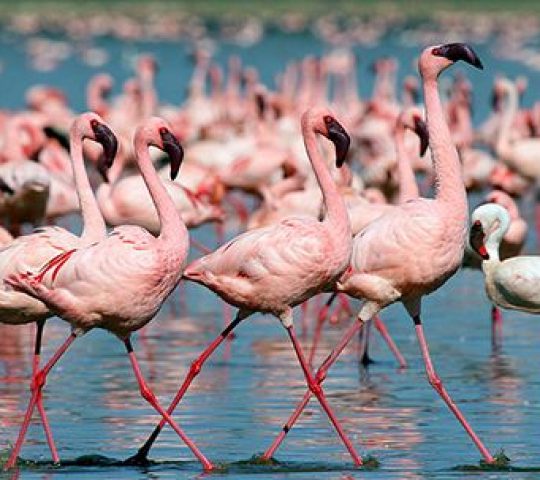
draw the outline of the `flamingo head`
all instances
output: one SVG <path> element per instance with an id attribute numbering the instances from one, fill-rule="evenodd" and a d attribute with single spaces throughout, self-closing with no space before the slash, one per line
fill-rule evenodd
<path id="1" fill-rule="evenodd" d="M 117 137 L 99 115 L 93 112 L 87 112 L 78 116 L 73 123 L 70 132 L 70 137 L 75 138 L 78 136 L 83 139 L 88 139 L 101 144 L 103 148 L 103 152 L 98 161 L 97 166 L 98 171 L 106 182 L 108 181 L 107 174 L 108 169 L 112 166 L 114 160 L 118 149 L 118 144 Z"/>
<path id="2" fill-rule="evenodd" d="M 419 69 L 423 78 L 431 77 L 435 78 L 444 70 L 455 63 L 460 60 L 464 61 L 479 69 L 483 69 L 482 63 L 472 47 L 464 43 L 450 43 L 426 48 L 422 53 L 419 60 Z"/>
<path id="3" fill-rule="evenodd" d="M 327 108 L 314 107 L 307 110 L 302 117 L 302 127 L 314 131 L 326 137 L 334 144 L 336 153 L 336 165 L 338 168 L 342 166 L 348 153 L 350 144 L 350 138 L 348 134 L 341 124 L 336 119 L 333 113 Z"/>
<path id="4" fill-rule="evenodd" d="M 411 107 L 401 113 L 397 120 L 399 125 L 401 125 L 405 128 L 407 128 L 416 133 L 420 141 L 420 156 L 424 156 L 429 145 L 429 134 L 428 129 L 421 112 L 419 108 Z"/>
<path id="5" fill-rule="evenodd" d="M 104 73 L 102 73 L 95 76 L 94 80 L 99 88 L 100 91 L 104 97 L 108 96 L 112 90 L 113 85 L 114 81 L 111 75 Z"/>
<path id="6" fill-rule="evenodd" d="M 483 260 L 488 260 L 493 256 L 497 257 L 499 245 L 504 235 L 507 231 L 510 225 L 510 217 L 506 208 L 494 203 L 487 203 L 479 206 L 475 209 L 471 217 L 472 223 L 469 234 L 469 243 L 473 250 L 480 255 Z"/>
<path id="7" fill-rule="evenodd" d="M 170 162 L 170 177 L 172 181 L 177 177 L 184 155 L 184 151 L 176 136 L 172 132 L 170 125 L 162 119 L 157 117 L 152 117 L 147 120 L 138 129 L 136 133 L 136 137 L 141 134 L 145 135 L 147 145 L 155 146 L 167 154 Z"/>

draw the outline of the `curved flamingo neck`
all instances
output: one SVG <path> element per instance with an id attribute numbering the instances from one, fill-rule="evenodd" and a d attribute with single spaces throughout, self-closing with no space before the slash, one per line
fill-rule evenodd
<path id="1" fill-rule="evenodd" d="M 429 135 L 429 141 L 433 157 L 436 190 L 435 200 L 451 204 L 453 212 L 459 212 L 465 219 L 467 215 L 467 201 L 465 189 L 462 177 L 460 161 L 447 124 L 439 95 L 437 82 L 436 78 L 424 78 L 423 86 L 425 101 L 427 123 Z"/>
<path id="2" fill-rule="evenodd" d="M 109 105 L 105 98 L 105 87 L 98 82 L 94 82 L 89 85 L 87 96 L 87 104 L 89 109 L 99 114 L 100 116 L 105 117 L 109 111 Z"/>
<path id="3" fill-rule="evenodd" d="M 83 134 L 75 124 L 70 132 L 70 148 L 74 181 L 79 201 L 83 223 L 83 229 L 80 237 L 90 243 L 102 239 L 106 234 L 106 225 L 90 184 L 85 167 L 83 155 Z"/>
<path id="4" fill-rule="evenodd" d="M 16 161 L 26 159 L 28 155 L 25 155 L 24 149 L 21 140 L 20 131 L 26 129 L 32 139 L 32 131 L 21 118 L 15 117 L 9 121 L 6 132 L 3 155 L 8 161 Z"/>
<path id="5" fill-rule="evenodd" d="M 404 140 L 406 127 L 401 121 L 398 121 L 394 134 L 397 161 L 397 165 L 399 182 L 399 189 L 398 204 L 401 204 L 409 200 L 419 198 L 419 192 L 416 180 L 405 146 Z"/>
<path id="6" fill-rule="evenodd" d="M 330 223 L 333 227 L 333 232 L 339 238 L 349 239 L 352 235 L 348 215 L 344 201 L 339 193 L 328 169 L 320 153 L 314 128 L 309 122 L 305 122 L 302 127 L 304 142 L 307 152 L 320 188 L 323 196 L 323 201 L 326 211 L 324 221 Z"/>
<path id="7" fill-rule="evenodd" d="M 516 89 L 512 86 L 508 89 L 507 96 L 507 101 L 501 116 L 499 133 L 496 145 L 496 151 L 499 156 L 508 156 L 507 152 L 510 148 L 510 134 L 511 128 L 518 110 L 518 95 Z"/>
<path id="8" fill-rule="evenodd" d="M 156 208 L 160 224 L 160 233 L 157 239 L 169 248 L 176 250 L 183 247 L 187 249 L 189 240 L 187 230 L 177 211 L 173 202 L 156 172 L 149 154 L 149 146 L 151 143 L 149 136 L 142 134 L 136 134 L 135 141 L 135 149 L 136 159 L 138 167 L 151 196 L 153 202 Z"/>

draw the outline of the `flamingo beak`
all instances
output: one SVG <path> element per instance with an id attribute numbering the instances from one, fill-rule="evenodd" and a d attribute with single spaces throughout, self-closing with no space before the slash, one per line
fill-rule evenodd
<path id="1" fill-rule="evenodd" d="M 169 157 L 170 161 L 170 177 L 172 181 L 177 177 L 184 155 L 184 151 L 178 140 L 169 130 L 165 129 L 161 129 L 160 134 L 163 144 L 163 149 Z"/>
<path id="2" fill-rule="evenodd" d="M 489 260 L 489 255 L 485 246 L 484 241 L 485 235 L 481 223 L 477 220 L 471 227 L 469 237 L 469 242 L 474 251 L 475 251 L 480 255 L 483 260 Z"/>
<path id="3" fill-rule="evenodd" d="M 461 43 L 449 43 L 435 48 L 431 51 L 433 55 L 444 57 L 453 62 L 456 62 L 462 60 L 481 70 L 483 69 L 483 65 L 476 53 L 469 44 Z"/>
<path id="4" fill-rule="evenodd" d="M 97 169 L 102 176 L 105 182 L 108 182 L 107 172 L 111 167 L 114 161 L 118 148 L 118 142 L 116 137 L 109 127 L 98 122 L 92 123 L 92 128 L 94 132 L 95 138 L 103 147 L 103 153 L 98 160 Z"/>
<path id="5" fill-rule="evenodd" d="M 426 123 L 420 117 L 415 117 L 414 120 L 415 127 L 414 128 L 415 133 L 417 134 L 420 140 L 420 155 L 422 158 L 425 154 L 429 145 L 429 135 Z"/>
<path id="6" fill-rule="evenodd" d="M 0 178 L 0 192 L 6 193 L 10 195 L 14 195 L 15 193 L 15 191 L 3 180 L 5 179 Z"/>
<path id="7" fill-rule="evenodd" d="M 329 138 L 334 144 L 336 152 L 336 165 L 338 168 L 342 166 L 349 150 L 350 144 L 350 137 L 340 123 L 331 116 L 327 115 L 324 118 L 328 133 L 327 138 Z"/>
<path id="8" fill-rule="evenodd" d="M 68 136 L 64 133 L 54 127 L 49 126 L 45 126 L 43 129 L 44 134 L 48 138 L 57 140 L 60 145 L 68 152 L 70 152 L 70 148 Z"/>

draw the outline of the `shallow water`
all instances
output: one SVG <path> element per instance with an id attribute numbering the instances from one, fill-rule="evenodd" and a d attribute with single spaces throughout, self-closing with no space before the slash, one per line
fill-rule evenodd
<path id="1" fill-rule="evenodd" d="M 248 460 L 265 450 L 305 391 L 305 382 L 283 328 L 273 317 L 254 316 L 239 326 L 229 357 L 222 349 L 209 361 L 177 410 L 175 417 L 210 459 L 222 467 L 210 477 L 233 479 L 254 478 L 267 479 L 440 478 L 509 478 L 509 471 L 475 471 L 481 457 L 453 416 L 427 383 L 412 324 L 400 306 L 392 306 L 382 314 L 410 366 L 401 372 L 382 341 L 375 334 L 370 349 L 376 362 L 367 370 L 358 364 L 356 344 L 352 344 L 333 368 L 324 386 L 329 400 L 360 453 L 375 457 L 381 465 L 368 471 L 356 469 L 314 399 L 275 457 L 279 465 L 258 465 Z M 53 468 L 39 422 L 34 419 L 21 457 L 30 461 L 13 474 L 0 474 L 0 478 L 44 479 L 204 478 L 199 465 L 169 427 L 163 432 L 150 456 L 154 462 L 144 468 L 122 466 L 120 462 L 134 453 L 159 418 L 139 395 L 122 343 L 105 332 L 95 331 L 78 340 L 50 375 L 43 397 L 63 464 Z M 448 390 L 482 439 L 493 452 L 503 449 L 517 471 L 510 478 L 535 478 L 540 464 L 540 379 L 538 372 L 540 324 L 535 317 L 506 311 L 503 349 L 493 353 L 490 343 L 490 316 L 480 273 L 462 270 L 440 290 L 424 300 L 424 325 L 436 367 Z M 191 361 L 218 333 L 222 324 L 221 303 L 201 286 L 182 284 L 158 316 L 133 343 L 146 377 L 164 406 L 172 398 Z M 32 328 L 0 327 L 0 446 L 3 458 L 10 443 L 14 441 L 29 395 L 27 386 L 31 364 Z M 6 33 L 0 47 L 5 72 L 0 78 L 3 106 L 21 106 L 24 89 L 36 82 L 49 82 L 65 88 L 77 108 L 83 107 L 85 81 L 94 71 L 72 56 L 56 71 L 41 74 L 30 69 L 22 53 L 24 42 Z M 135 43 L 127 45 L 106 38 L 99 43 L 111 52 L 111 61 L 105 67 L 120 80 L 129 75 L 129 58 L 139 51 L 155 51 L 162 67 L 157 83 L 165 101 L 180 101 L 189 72 L 185 46 L 178 43 Z M 247 62 L 261 67 L 267 80 L 288 58 L 323 51 L 322 45 L 307 35 L 296 35 L 291 45 L 277 32 L 250 50 L 240 51 Z M 478 48 L 486 66 L 486 73 L 471 72 L 480 119 L 487 109 L 488 86 L 495 71 L 524 72 L 521 66 L 494 60 L 487 45 Z M 388 53 L 400 56 L 406 69 L 419 48 L 404 47 L 396 36 L 379 47 L 360 51 L 364 70 L 362 91 L 369 92 L 370 78 L 364 73 L 371 58 Z M 47 358 L 69 333 L 65 323 L 54 319 L 47 323 L 43 357 Z M 346 323 L 326 329 L 318 357 L 319 362 L 338 340 Z M 211 229 L 205 227 L 194 232 L 195 238 L 211 246 L 216 242 Z M 216 54 L 221 59 L 240 48 L 225 44 Z M 187 308 L 181 306 L 180 294 L 187 300 Z M 230 225 L 228 235 L 235 235 L 235 225 Z"/>

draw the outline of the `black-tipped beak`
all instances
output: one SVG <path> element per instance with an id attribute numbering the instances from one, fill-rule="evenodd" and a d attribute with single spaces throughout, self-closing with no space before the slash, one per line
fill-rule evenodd
<path id="1" fill-rule="evenodd" d="M 48 126 L 43 127 L 43 131 L 47 138 L 53 139 L 57 140 L 60 145 L 68 152 L 70 151 L 69 139 L 67 135 L 54 127 Z"/>
<path id="2" fill-rule="evenodd" d="M 476 53 L 469 44 L 461 43 L 452 43 L 438 46 L 432 50 L 432 54 L 435 55 L 444 57 L 453 62 L 456 62 L 462 60 L 479 69 L 483 69 L 483 65 Z"/>
<path id="3" fill-rule="evenodd" d="M 474 251 L 478 253 L 483 260 L 489 260 L 489 255 L 485 246 L 484 241 L 485 235 L 480 221 L 475 221 L 471 227 L 469 235 L 469 242 Z"/>
<path id="4" fill-rule="evenodd" d="M 350 137 L 340 123 L 328 114 L 324 119 L 328 133 L 328 137 L 334 144 L 336 152 L 336 165 L 338 168 L 342 166 L 344 162 L 348 152 L 350 144 Z"/>
<path id="5" fill-rule="evenodd" d="M 263 118 L 266 108 L 266 103 L 265 99 L 263 95 L 259 93 L 258 92 L 255 96 L 255 100 L 257 108 L 258 117 L 261 119 Z"/>
<path id="6" fill-rule="evenodd" d="M 172 181 L 177 177 L 184 155 L 184 151 L 177 138 L 168 130 L 164 128 L 160 130 L 160 134 L 163 144 L 163 150 L 168 154 L 170 161 L 170 177 Z"/>
<path id="7" fill-rule="evenodd" d="M 496 111 L 499 109 L 499 97 L 498 93 L 494 90 L 493 89 L 491 96 L 490 103 L 493 110 Z"/>
<path id="8" fill-rule="evenodd" d="M 98 122 L 92 122 L 91 126 L 95 136 L 95 139 L 103 146 L 103 153 L 98 160 L 97 169 L 102 176 L 104 181 L 108 182 L 107 173 L 108 169 L 110 169 L 114 161 L 118 147 L 117 139 L 114 133 L 105 125 Z"/>
<path id="9" fill-rule="evenodd" d="M 422 158 L 425 154 L 429 145 L 429 135 L 427 125 L 421 118 L 415 116 L 414 120 L 415 126 L 414 131 L 418 136 L 420 140 L 420 155 Z"/>
<path id="10" fill-rule="evenodd" d="M 10 195 L 14 195 L 15 193 L 15 192 L 1 177 L 0 179 L 0 192 L 6 193 Z"/>

